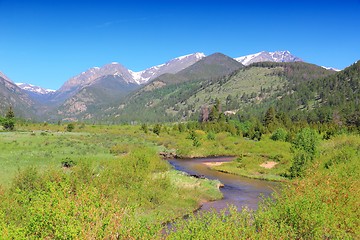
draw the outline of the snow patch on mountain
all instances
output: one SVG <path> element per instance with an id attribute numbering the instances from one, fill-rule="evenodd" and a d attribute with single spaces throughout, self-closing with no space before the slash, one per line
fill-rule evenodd
<path id="1" fill-rule="evenodd" d="M 203 53 L 201 53 L 197 52 L 199 53 L 190 54 L 178 57 L 172 60 L 180 60 L 180 61 L 187 58 L 192 57 L 194 57 L 200 60 L 201 59 L 205 57 L 205 54 Z"/>
<path id="2" fill-rule="evenodd" d="M 15 83 L 17 86 L 26 91 L 35 93 L 40 94 L 49 94 L 55 92 L 55 90 L 49 89 L 45 89 L 38 86 L 32 85 L 33 84 L 21 83 Z"/>
<path id="3" fill-rule="evenodd" d="M 206 56 L 202 53 L 195 53 L 172 59 L 165 63 L 157 65 L 141 71 L 136 72 L 128 69 L 119 63 L 115 62 L 105 65 L 101 67 L 93 67 L 82 73 L 69 79 L 57 92 L 61 95 L 63 93 L 70 96 L 84 87 L 89 86 L 96 82 L 99 78 L 110 75 L 114 76 L 118 76 L 122 78 L 126 83 L 135 83 L 139 85 L 144 84 L 153 79 L 165 73 L 169 73 L 174 74 L 188 67 L 201 59 Z"/>
<path id="4" fill-rule="evenodd" d="M 342 70 L 338 69 L 332 67 L 320 66 L 325 69 L 334 71 L 338 72 Z"/>
<path id="5" fill-rule="evenodd" d="M 257 53 L 244 56 L 236 58 L 234 59 L 241 63 L 245 65 L 250 65 L 251 63 L 260 62 L 267 62 L 265 61 L 274 62 L 294 62 L 301 61 L 303 60 L 293 55 L 288 51 L 287 50 L 285 51 L 280 51 L 270 52 L 264 51 Z"/>
<path id="6" fill-rule="evenodd" d="M 131 70 L 129 70 L 129 72 L 132 76 L 134 80 L 137 84 L 143 84 L 165 73 L 170 73 L 174 74 L 186 68 L 205 57 L 205 53 L 194 53 L 175 58 L 165 63 L 151 67 L 147 69 L 137 72 L 135 72 Z"/>
<path id="7" fill-rule="evenodd" d="M 264 52 L 258 52 L 260 53 L 252 54 L 236 58 L 234 59 L 236 60 L 244 65 L 248 65 L 253 62 L 252 61 L 252 60 L 259 56 L 259 55 Z"/>

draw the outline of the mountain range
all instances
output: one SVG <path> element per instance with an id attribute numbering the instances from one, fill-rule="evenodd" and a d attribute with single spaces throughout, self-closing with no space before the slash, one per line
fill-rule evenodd
<path id="1" fill-rule="evenodd" d="M 211 104 L 218 98 L 224 101 L 224 107 L 228 110 L 236 111 L 252 103 L 262 103 L 276 95 L 282 93 L 289 83 L 289 79 L 296 78 L 288 74 L 291 69 L 293 75 L 302 72 L 298 68 L 308 71 L 306 75 L 312 79 L 325 77 L 335 73 L 336 71 L 305 63 L 299 58 L 287 51 L 263 52 L 236 58 L 232 58 L 220 53 L 216 53 L 208 56 L 202 53 L 195 53 L 175 58 L 165 63 L 137 72 L 128 69 L 119 63 L 114 62 L 100 67 L 93 67 L 66 81 L 60 89 L 54 91 L 23 83 L 15 84 L 0 72 L 0 93 L 1 103 L 0 110 L 2 114 L 9 105 L 13 106 L 17 115 L 25 118 L 46 121 L 105 121 L 109 122 L 136 121 L 175 121 L 196 118 L 202 106 Z M 270 68 L 261 66 L 261 62 L 272 62 L 277 65 Z M 300 77 L 298 81 L 305 81 Z"/>
<path id="2" fill-rule="evenodd" d="M 234 59 L 245 65 L 249 65 L 253 63 L 260 62 L 302 62 L 303 60 L 293 55 L 288 51 L 279 51 L 271 52 L 263 51 L 261 52 L 244 56 L 236 58 Z"/>

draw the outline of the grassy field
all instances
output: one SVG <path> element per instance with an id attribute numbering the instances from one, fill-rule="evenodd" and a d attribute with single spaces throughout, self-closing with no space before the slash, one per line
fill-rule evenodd
<path id="1" fill-rule="evenodd" d="M 164 224 L 194 211 L 203 202 L 222 198 L 218 188 L 219 182 L 189 177 L 171 169 L 168 163 L 159 157 L 159 152 L 172 152 L 181 157 L 234 156 L 235 161 L 213 167 L 217 170 L 245 176 L 273 180 L 286 180 L 281 195 L 275 196 L 275 201 L 263 201 L 258 211 L 254 212 L 245 209 L 239 212 L 230 207 L 227 214 L 208 213 L 202 216 L 194 216 L 185 221 L 177 220 L 174 225 L 178 231 L 168 233 L 167 239 L 216 239 L 291 238 L 295 239 L 324 238 L 353 238 L 359 235 L 359 212 L 357 208 L 360 198 L 358 188 L 360 176 L 359 164 L 360 154 L 360 135 L 340 135 L 327 140 L 322 140 L 311 161 L 304 165 L 302 178 L 288 179 L 290 169 L 297 157 L 301 156 L 301 148 L 296 150 L 292 143 L 271 140 L 268 135 L 263 135 L 261 141 L 255 141 L 225 132 L 217 133 L 186 129 L 182 131 L 172 125 L 163 125 L 159 134 L 153 132 L 155 126 L 149 126 L 146 131 L 140 126 L 123 125 L 113 126 L 76 124 L 72 132 L 66 132 L 67 125 L 26 124 L 17 126 L 16 132 L 0 132 L 0 226 L 1 238 L 8 239 L 40 238 L 69 239 L 119 238 L 124 239 L 162 239 Z M 260 165 L 270 162 L 277 163 L 271 169 Z"/>
<path id="2" fill-rule="evenodd" d="M 6 238 L 25 238 L 29 237 L 44 238 L 99 238 L 118 235 L 126 238 L 138 236 L 150 238 L 159 234 L 163 223 L 190 213 L 199 207 L 201 202 L 218 199 L 222 197 L 218 188 L 219 182 L 189 177 L 170 169 L 169 164 L 158 156 L 158 151 L 162 149 L 153 142 L 137 135 L 139 127 L 123 126 L 86 126 L 76 127 L 75 132 L 64 132 L 64 126 L 48 125 L 29 125 L 18 128 L 18 132 L 1 132 L 0 146 L 2 150 L 0 156 L 1 167 L 0 174 L 1 192 L 0 217 L 2 236 Z M 118 229 L 119 224 L 123 224 L 127 228 Z"/>
<path id="3" fill-rule="evenodd" d="M 259 141 L 242 140 L 239 144 L 242 148 L 234 161 L 217 166 L 214 166 L 213 169 L 216 170 L 229 173 L 253 178 L 277 181 L 281 181 L 286 179 L 282 175 L 286 174 L 292 163 L 292 154 L 290 150 L 290 143 L 286 142 L 276 142 L 266 137 Z M 268 168 L 260 166 L 267 163 L 275 163 L 273 167 Z"/>
<path id="4" fill-rule="evenodd" d="M 289 142 L 271 141 L 266 135 L 261 141 L 249 140 L 239 136 L 224 132 L 216 133 L 209 139 L 209 134 L 201 130 L 195 130 L 193 134 L 199 144 L 195 145 L 189 131 L 180 132 L 173 129 L 173 125 L 163 126 L 160 134 L 156 135 L 149 129 L 148 133 L 144 133 L 139 126 L 124 125 L 120 126 L 93 125 L 76 125 L 73 132 L 65 132 L 66 125 L 42 125 L 37 124 L 18 126 L 18 132 L 0 132 L 0 147 L 5 150 L 0 153 L 0 160 L 3 166 L 0 184 L 8 185 L 17 171 L 28 166 L 34 166 L 40 169 L 50 166 L 60 166 L 63 161 L 97 161 L 102 160 L 106 161 L 112 159 L 117 155 L 125 154 L 133 149 L 145 147 L 153 148 L 158 152 L 169 152 L 176 153 L 179 157 L 188 158 L 212 156 L 236 156 L 235 161 L 214 168 L 218 170 L 250 177 L 271 180 L 281 180 L 280 174 L 286 173 L 291 164 L 292 155 Z M 278 163 L 273 169 L 267 169 L 259 165 L 273 160 Z"/>

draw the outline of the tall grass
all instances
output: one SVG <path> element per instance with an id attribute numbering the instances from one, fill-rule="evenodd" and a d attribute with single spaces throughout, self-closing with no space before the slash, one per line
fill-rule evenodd
<path id="1" fill-rule="evenodd" d="M 195 216 L 187 221 L 182 221 L 177 224 L 177 232 L 170 232 L 169 239 L 356 239 L 360 234 L 359 204 L 360 194 L 359 188 L 360 180 L 360 167 L 359 163 L 360 149 L 360 136 L 339 136 L 323 143 L 320 156 L 315 159 L 313 164 L 307 168 L 305 175 L 302 179 L 297 179 L 289 182 L 279 194 L 275 195 L 274 199 L 265 199 L 256 212 L 252 214 L 246 209 L 237 213 L 231 207 L 228 215 L 218 215 L 214 213 L 209 213 L 201 217 Z"/>
<path id="2" fill-rule="evenodd" d="M 201 199 L 212 199 L 221 197 L 215 183 L 211 185 L 209 180 L 194 179 L 186 177 L 174 172 L 169 172 L 169 165 L 158 157 L 152 149 L 143 148 L 132 151 L 128 155 L 104 162 L 79 162 L 76 166 L 64 169 L 58 168 L 52 168 L 45 172 L 41 172 L 33 167 L 27 168 L 16 176 L 9 189 L 0 193 L 0 228 L 1 236 L 6 239 L 44 238 L 59 239 L 75 238 L 80 239 L 123 238 L 150 239 L 160 237 L 163 223 L 186 214 L 195 209 Z"/>
<path id="3" fill-rule="evenodd" d="M 222 197 L 217 188 L 218 182 L 188 177 L 170 169 L 168 164 L 157 156 L 159 151 L 174 151 L 183 156 L 232 155 L 241 157 L 232 163 L 239 170 L 245 163 L 247 172 L 253 171 L 264 175 L 278 174 L 282 173 L 291 166 L 292 156 L 289 143 L 269 140 L 265 135 L 261 141 L 250 141 L 238 136 L 223 132 L 210 134 L 196 129 L 190 136 L 188 131 L 162 130 L 158 136 L 149 130 L 147 134 L 138 126 L 84 126 L 80 129 L 77 124 L 71 133 L 62 133 L 64 126 L 41 125 L 41 131 L 2 133 L 0 141 L 0 161 L 2 165 L 0 180 L 3 185 L 0 189 L 0 239 L 102 239 L 107 238 L 134 239 L 253 239 L 356 239 L 360 234 L 359 190 L 360 178 L 360 135 L 346 135 L 334 136 L 329 140 L 321 141 L 313 160 L 304 166 L 301 177 L 284 183 L 284 189 L 272 199 L 264 199 L 256 212 L 245 209 L 238 211 L 231 206 L 220 214 L 213 212 L 192 216 L 186 220 L 178 220 L 173 224 L 175 230 L 163 235 L 164 223 L 190 213 L 199 206 L 201 201 L 213 200 Z M 279 165 L 267 172 L 259 167 L 261 163 L 268 160 L 277 161 Z M 69 167 L 60 166 L 63 161 L 74 163 Z M 29 125 L 26 129 L 36 129 L 36 126 Z M 194 138 L 200 143 L 194 145 Z"/>

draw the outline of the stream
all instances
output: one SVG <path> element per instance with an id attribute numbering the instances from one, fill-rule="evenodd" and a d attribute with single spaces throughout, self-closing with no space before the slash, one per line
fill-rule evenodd
<path id="1" fill-rule="evenodd" d="M 279 187 L 279 183 L 248 178 L 231 174 L 225 173 L 210 169 L 205 163 L 210 163 L 228 162 L 233 160 L 233 157 L 210 157 L 206 158 L 186 159 L 171 159 L 167 161 L 177 170 L 193 175 L 202 176 L 209 179 L 217 179 L 225 186 L 220 189 L 223 195 L 223 199 L 211 202 L 204 203 L 202 207 L 198 211 L 199 213 L 213 209 L 219 212 L 230 204 L 236 206 L 239 210 L 244 207 L 247 207 L 254 210 L 258 208 L 258 204 L 261 196 L 269 197 L 273 191 Z"/>

